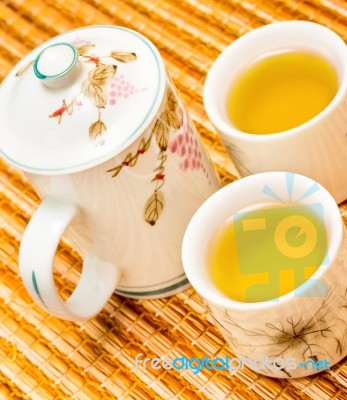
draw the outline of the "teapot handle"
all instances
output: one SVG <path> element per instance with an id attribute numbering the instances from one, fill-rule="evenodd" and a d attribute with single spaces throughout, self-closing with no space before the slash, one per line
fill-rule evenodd
<path id="1" fill-rule="evenodd" d="M 34 301 L 44 310 L 62 319 L 74 321 L 89 319 L 98 313 L 104 306 L 116 288 L 120 273 L 119 269 L 113 264 L 96 255 L 87 256 L 84 261 L 79 283 L 70 297 L 66 302 L 61 299 L 56 289 L 53 276 L 53 261 L 61 236 L 78 212 L 78 208 L 75 204 L 49 196 L 42 203 L 36 211 L 27 226 L 22 239 L 19 252 L 20 273 L 25 286 Z"/>

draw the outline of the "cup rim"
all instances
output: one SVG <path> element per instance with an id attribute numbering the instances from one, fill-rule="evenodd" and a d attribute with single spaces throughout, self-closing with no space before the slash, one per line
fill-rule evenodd
<path id="1" fill-rule="evenodd" d="M 289 21 L 282 21 L 269 24 L 255 29 L 238 38 L 224 49 L 216 59 L 209 70 L 204 83 L 203 92 L 203 101 L 206 112 L 209 118 L 222 137 L 232 137 L 241 139 L 247 142 L 265 142 L 269 140 L 278 141 L 288 136 L 300 134 L 304 130 L 309 129 L 317 123 L 325 118 L 340 104 L 341 104 L 347 95 L 347 48 L 346 44 L 338 34 L 323 25 L 310 21 L 293 20 Z M 292 30 L 296 32 L 301 29 L 305 29 L 309 27 L 316 30 L 317 34 L 322 34 L 334 41 L 339 48 L 345 52 L 345 57 L 341 59 L 344 65 L 342 78 L 335 96 L 325 108 L 311 119 L 300 125 L 284 131 L 266 134 L 255 134 L 242 131 L 233 126 L 231 122 L 225 119 L 218 110 L 216 99 L 211 94 L 216 84 L 216 80 L 220 81 L 223 77 L 220 71 L 226 60 L 230 58 L 235 48 L 240 48 L 244 46 L 261 32 L 272 32 L 275 34 L 290 26 Z M 222 84 L 225 85 L 225 79 Z"/>
<path id="2" fill-rule="evenodd" d="M 231 214 L 227 209 L 222 213 L 223 204 L 230 202 L 234 199 L 235 204 L 237 201 L 237 193 L 241 191 L 246 191 L 250 195 L 249 189 L 261 180 L 265 183 L 268 182 L 271 176 L 283 174 L 292 174 L 294 173 L 277 171 L 275 172 L 263 172 L 245 177 L 231 183 L 220 189 L 207 199 L 200 207 L 193 216 L 189 223 L 184 235 L 182 245 L 182 260 L 184 269 L 189 281 L 198 293 L 205 299 L 211 303 L 228 309 L 232 309 L 241 311 L 264 310 L 286 303 L 296 298 L 294 295 L 295 290 L 303 287 L 307 281 L 292 291 L 272 300 L 257 302 L 240 302 L 232 299 L 223 294 L 214 284 L 209 276 L 208 283 L 201 276 L 201 268 L 208 268 L 207 261 L 203 267 L 200 264 L 201 254 L 205 249 L 199 248 L 199 245 L 194 246 L 194 240 L 198 241 L 200 235 L 207 235 L 208 241 L 212 238 L 209 228 L 215 219 L 214 211 L 218 210 L 218 218 L 222 224 Z M 338 206 L 332 196 L 324 187 L 308 177 L 298 174 L 293 174 L 299 179 L 310 184 L 317 184 L 320 190 L 320 197 L 326 208 L 330 212 L 331 224 L 334 228 L 333 232 L 334 236 L 328 243 L 327 253 L 329 256 L 329 261 L 328 265 L 320 265 L 319 267 L 309 279 L 320 279 L 334 262 L 339 253 L 343 238 L 343 223 Z M 208 277 L 208 271 L 204 273 Z M 300 296 L 300 298 L 305 298 L 305 296 Z M 213 290 L 209 289 L 213 286 Z M 239 210 L 243 208 L 242 205 Z"/>

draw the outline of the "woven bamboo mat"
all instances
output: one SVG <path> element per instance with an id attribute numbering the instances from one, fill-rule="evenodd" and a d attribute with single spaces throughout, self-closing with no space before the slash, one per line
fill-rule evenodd
<path id="1" fill-rule="evenodd" d="M 233 355 L 212 323 L 193 289 L 167 299 L 147 301 L 130 300 L 114 295 L 100 314 L 91 321 L 80 324 L 65 322 L 49 316 L 34 305 L 22 285 L 18 273 L 18 248 L 22 233 L 39 200 L 22 174 L 0 160 L 0 399 L 259 399 L 347 399 L 347 361 L 341 362 L 330 370 L 309 378 L 289 381 L 272 379 L 258 375 L 248 369 L 240 370 L 232 375 L 226 371 L 204 370 L 195 375 L 190 371 L 134 369 L 135 354 L 142 353 L 148 357 L 224 357 Z M 311 20 L 329 26 L 347 40 L 347 0 L 164 0 L 0 0 L 0 78 L 2 79 L 17 62 L 33 48 L 54 35 L 78 27 L 95 24 L 109 24 L 126 26 L 144 34 L 156 44 L 165 60 L 169 72 L 200 133 L 224 184 L 238 178 L 231 161 L 227 157 L 204 111 L 202 103 L 202 89 L 205 76 L 211 64 L 223 48 L 244 33 L 259 26 L 280 20 L 299 19 Z M 56 259 L 56 279 L 63 297 L 67 297 L 78 280 L 82 259 L 63 241 Z M 347 207 L 342 205 L 341 210 L 345 215 Z"/>

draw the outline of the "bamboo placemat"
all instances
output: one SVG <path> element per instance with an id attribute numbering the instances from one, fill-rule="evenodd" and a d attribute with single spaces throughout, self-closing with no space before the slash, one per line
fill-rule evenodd
<path id="1" fill-rule="evenodd" d="M 18 247 L 24 228 L 40 200 L 22 174 L 0 160 L 0 399 L 7 399 L 262 399 L 347 399 L 347 361 L 341 362 L 330 370 L 311 377 L 290 381 L 269 379 L 247 369 L 237 371 L 232 376 L 228 371 L 204 370 L 195 375 L 190 371 L 134 369 L 136 353 L 143 353 L 145 357 L 224 357 L 233 355 L 210 319 L 193 289 L 166 299 L 148 301 L 135 301 L 114 295 L 100 314 L 86 323 L 69 323 L 49 316 L 34 305 L 23 287 L 18 274 Z M 239 36 L 259 26 L 280 20 L 301 19 L 322 23 L 347 39 L 347 0 L 231 0 L 227 1 L 207 0 L 122 0 L 0 0 L 0 79 L 4 77 L 15 64 L 33 48 L 53 36 L 76 27 L 97 24 L 109 24 L 125 26 L 141 32 L 155 43 L 164 58 L 169 72 L 200 133 L 224 184 L 237 179 L 237 173 L 224 151 L 204 111 L 202 103 L 202 87 L 208 69 L 221 50 Z M 67 297 L 78 280 L 81 258 L 64 241 L 56 259 L 56 280 L 63 296 Z M 341 206 L 342 215 L 346 212 L 346 206 Z"/>

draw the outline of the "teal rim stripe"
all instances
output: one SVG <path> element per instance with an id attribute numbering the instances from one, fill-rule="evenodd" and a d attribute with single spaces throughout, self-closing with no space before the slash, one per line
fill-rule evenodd
<path id="1" fill-rule="evenodd" d="M 181 287 L 185 285 L 189 284 L 189 282 L 187 278 L 186 278 L 181 281 L 168 287 L 151 291 L 138 292 L 130 291 L 117 290 L 114 292 L 123 295 L 138 297 L 147 296 L 152 296 L 166 293 L 172 291 Z"/>
<path id="2" fill-rule="evenodd" d="M 78 59 L 78 53 L 76 47 L 68 43 L 62 42 L 61 43 L 57 43 L 50 45 L 41 51 L 36 58 L 33 65 L 34 72 L 37 77 L 42 80 L 50 80 L 57 79 L 67 74 L 75 65 Z M 60 46 L 63 45 L 69 47 L 73 51 L 74 55 L 74 57 L 69 67 L 62 72 L 56 75 L 47 76 L 42 74 L 39 70 L 37 66 L 38 62 L 41 57 L 48 49 L 52 47 Z"/>
<path id="3" fill-rule="evenodd" d="M 34 289 L 37 295 L 44 306 L 46 307 L 46 306 L 43 300 L 39 291 L 36 278 L 34 270 L 32 272 L 32 281 Z"/>
<path id="4" fill-rule="evenodd" d="M 156 284 L 141 286 L 135 286 L 137 287 L 131 286 L 126 286 L 120 285 L 120 289 L 118 290 L 129 291 L 129 292 L 133 289 L 139 289 L 156 290 L 155 288 L 159 286 L 161 287 L 165 284 L 167 284 L 171 282 L 179 280 L 181 278 L 185 277 L 185 273 L 183 271 L 183 273 L 179 275 L 174 278 L 169 279 L 165 281 L 159 282 L 161 283 Z"/>

